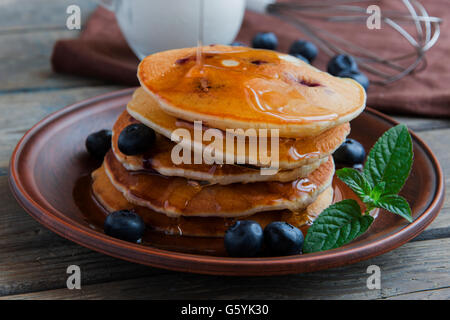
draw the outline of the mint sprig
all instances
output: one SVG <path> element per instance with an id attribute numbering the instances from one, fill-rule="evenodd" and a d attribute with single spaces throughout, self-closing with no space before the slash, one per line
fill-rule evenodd
<path id="1" fill-rule="evenodd" d="M 351 241 L 365 232 L 369 227 L 373 221 L 373 217 L 369 215 L 361 215 L 361 211 L 360 207 L 356 201 L 352 199 L 347 199 L 336 203 L 330 206 L 325 210 L 319 216 L 309 229 L 304 243 L 303 250 L 305 253 L 321 251 L 327 250 L 339 247 Z"/>
<path id="2" fill-rule="evenodd" d="M 384 133 L 370 150 L 362 173 L 352 168 L 344 168 L 336 171 L 337 176 L 352 189 L 365 205 L 366 209 L 363 214 L 359 205 L 355 200 L 343 200 L 330 206 L 322 212 L 309 229 L 305 239 L 303 251 L 307 253 L 327 250 L 339 247 L 350 242 L 365 232 L 370 226 L 373 220 L 369 212 L 375 208 L 381 208 L 398 215 L 412 223 L 411 208 L 405 199 L 397 194 L 402 188 L 411 170 L 413 159 L 412 140 L 406 125 L 397 125 Z"/>
<path id="3" fill-rule="evenodd" d="M 385 190 L 385 194 L 396 194 L 400 191 L 409 175 L 412 166 L 413 156 L 411 137 L 405 125 L 397 125 L 386 132 L 381 136 L 370 151 L 364 167 L 364 175 L 370 183 L 372 187 L 383 181 L 386 183 Z"/>

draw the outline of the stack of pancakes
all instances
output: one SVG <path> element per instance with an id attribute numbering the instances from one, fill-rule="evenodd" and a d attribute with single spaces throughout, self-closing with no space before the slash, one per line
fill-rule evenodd
<path id="1" fill-rule="evenodd" d="M 331 154 L 343 143 L 350 130 L 349 121 L 357 116 L 365 107 L 365 90 L 352 79 L 340 79 L 320 71 L 296 58 L 272 51 L 226 46 L 207 46 L 202 48 L 201 60 L 195 48 L 173 50 L 150 55 L 139 64 L 138 75 L 142 86 L 135 92 L 125 111 L 119 117 L 113 127 L 112 148 L 105 157 L 103 165 L 92 174 L 94 195 L 108 212 L 126 209 L 135 210 L 151 229 L 174 235 L 221 237 L 236 220 L 248 219 L 256 221 L 263 227 L 272 221 L 284 221 L 303 229 L 312 223 L 322 210 L 331 204 L 333 197 L 332 184 L 334 165 Z M 192 158 L 196 151 L 202 153 L 211 142 L 195 139 L 194 122 L 202 120 L 203 130 L 211 128 L 224 132 L 228 129 L 255 129 L 256 135 L 260 134 L 260 129 L 277 130 L 279 137 L 279 157 L 274 174 L 261 174 L 261 167 L 266 166 L 248 145 L 251 138 L 245 137 L 246 148 L 228 147 L 225 143 L 213 147 L 215 156 L 225 159 L 223 164 L 174 163 L 172 153 L 175 145 L 189 146 Z M 141 123 L 153 129 L 158 134 L 151 149 L 140 155 L 125 155 L 118 149 L 118 137 L 123 129 L 133 123 Z M 189 135 L 178 136 L 177 129 L 184 129 Z"/>

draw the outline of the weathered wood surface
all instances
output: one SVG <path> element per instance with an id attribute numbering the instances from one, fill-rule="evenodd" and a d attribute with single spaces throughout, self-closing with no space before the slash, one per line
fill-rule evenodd
<path id="1" fill-rule="evenodd" d="M 435 240 L 413 242 L 380 257 L 345 267 L 319 272 L 305 274 L 264 278 L 256 277 L 228 277 L 208 276 L 178 273 L 171 272 L 127 280 L 122 280 L 100 284 L 82 286 L 81 290 L 58 289 L 45 292 L 29 293 L 5 298 L 42 299 L 64 298 L 73 299 L 77 298 L 100 299 L 181 299 L 185 298 L 198 299 L 290 299 L 376 299 L 397 298 L 414 293 L 419 299 L 422 295 L 429 295 L 432 291 L 436 299 L 448 297 L 448 292 L 442 289 L 450 289 L 450 276 L 448 272 L 450 265 L 450 259 L 442 259 L 442 250 L 450 250 L 450 239 Z M 378 265 L 381 269 L 381 290 L 368 290 L 366 284 L 368 275 L 366 271 L 370 264 Z"/>
<path id="2" fill-rule="evenodd" d="M 57 39 L 66 38 L 74 38 L 78 36 L 78 32 L 66 30 L 46 30 L 27 33 L 0 34 L 0 62 L 0 94 L 45 91 L 47 92 L 61 88 L 69 88 L 100 85 L 100 81 L 96 80 L 58 74 L 52 72 L 50 62 L 50 58 L 53 44 Z"/>
<path id="3" fill-rule="evenodd" d="M 68 88 L 80 86 L 89 86 L 102 84 L 100 81 L 56 74 L 51 72 L 49 56 L 50 57 L 54 42 L 58 39 L 78 37 L 79 31 L 66 29 L 66 9 L 68 5 L 74 4 L 80 6 L 82 23 L 84 23 L 96 5 L 94 0 L 61 0 L 57 1 L 51 0 L 9 0 L 0 2 L 0 62 L 0 94 L 10 92 L 27 92 L 37 90 L 52 90 L 63 87 Z"/>
<path id="4" fill-rule="evenodd" d="M 37 122 L 47 115 L 72 103 L 101 94 L 122 88 L 119 86 L 95 86 L 91 87 L 79 87 L 70 89 L 32 92 L 28 93 L 23 92 L 19 93 L 0 94 L 0 112 L 3 116 L 0 117 L 0 172 L 6 173 L 12 151 L 17 143 L 26 131 Z"/>
<path id="5" fill-rule="evenodd" d="M 353 265 L 331 270 L 300 275 L 264 278 L 235 278 L 204 276 L 172 272 L 133 264 L 106 256 L 77 245 L 52 233 L 29 217 L 14 200 L 8 187 L 7 176 L 9 159 L 14 146 L 27 129 L 48 114 L 74 102 L 120 88 L 95 80 L 55 74 L 51 72 L 49 61 L 53 43 L 58 39 L 76 37 L 78 32 L 65 30 L 65 10 L 68 4 L 80 4 L 84 21 L 94 6 L 93 0 L 33 0 L 8 0 L 0 3 L 0 238 L 0 296 L 6 299 L 99 299 L 110 298 L 146 299 L 193 298 L 208 299 L 212 298 L 285 299 L 448 299 L 450 295 L 450 204 L 448 187 L 443 210 L 427 230 L 409 243 L 385 255 Z M 450 136 L 450 120 L 395 117 L 418 133 L 430 146 L 437 156 L 443 168 L 447 186 L 450 181 L 450 156 L 448 140 Z M 66 289 L 66 267 L 73 263 L 82 267 L 82 291 Z M 366 267 L 374 263 L 382 268 L 382 290 L 368 290 L 366 286 Z"/>

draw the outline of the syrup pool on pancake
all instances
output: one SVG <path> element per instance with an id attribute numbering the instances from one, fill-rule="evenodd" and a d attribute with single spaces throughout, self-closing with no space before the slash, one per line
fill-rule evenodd
<path id="1" fill-rule="evenodd" d="M 281 137 L 297 137 L 314 136 L 327 129 L 349 121 L 357 116 L 364 109 L 366 96 L 363 88 L 354 80 L 337 78 L 322 72 L 294 57 L 267 50 L 259 50 L 240 47 L 218 46 L 203 47 L 203 66 L 201 70 L 195 60 L 195 48 L 173 50 L 150 55 L 141 62 L 138 69 L 138 74 L 142 87 L 156 99 L 164 111 L 174 116 L 190 121 L 202 119 L 211 127 L 224 130 L 232 128 L 259 128 L 278 129 Z"/>

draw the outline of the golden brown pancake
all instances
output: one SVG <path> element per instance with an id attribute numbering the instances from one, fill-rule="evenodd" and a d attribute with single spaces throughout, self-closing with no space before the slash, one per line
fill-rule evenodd
<path id="1" fill-rule="evenodd" d="M 366 94 L 362 86 L 354 80 L 334 77 L 292 56 L 266 50 L 216 45 L 203 47 L 202 65 L 196 61 L 196 48 L 185 48 L 155 53 L 142 60 L 138 68 L 138 77 L 143 88 L 155 98 L 162 109 L 177 118 L 189 121 L 202 120 L 210 127 L 224 130 L 233 128 L 278 129 L 280 136 L 297 138 L 317 135 L 326 130 L 350 121 L 359 115 L 365 107 Z"/>
<path id="2" fill-rule="evenodd" d="M 314 201 L 321 192 L 331 185 L 334 169 L 332 157 L 325 163 L 305 178 L 298 179 L 288 182 L 258 182 L 245 184 L 239 183 L 228 185 L 220 185 L 202 186 L 198 182 L 179 177 L 168 177 L 153 173 L 127 171 L 110 151 L 105 157 L 104 164 L 105 170 L 111 182 L 124 196 L 131 203 L 149 208 L 172 217 L 185 216 L 200 216 L 233 217 L 250 215 L 258 212 L 288 209 L 294 211 L 305 208 Z"/>
<path id="3" fill-rule="evenodd" d="M 321 159 L 301 167 L 290 170 L 280 170 L 276 173 L 271 175 L 262 175 L 259 168 L 252 168 L 244 166 L 221 164 L 173 164 L 171 157 L 171 152 L 175 144 L 167 138 L 161 135 L 157 134 L 157 138 L 151 149 L 145 155 L 138 155 L 128 156 L 119 151 L 118 144 L 118 138 L 122 130 L 130 124 L 138 122 L 125 111 L 119 117 L 112 128 L 112 150 L 114 154 L 127 170 L 135 171 L 142 170 L 155 170 L 159 173 L 166 176 L 178 176 L 190 179 L 202 181 L 212 184 L 250 183 L 260 181 L 290 181 L 307 176 L 322 164 L 327 161 L 327 157 Z"/>
<path id="4" fill-rule="evenodd" d="M 148 208 L 132 204 L 113 186 L 107 176 L 103 166 L 92 173 L 93 183 L 92 187 L 95 197 L 105 209 L 109 212 L 120 210 L 133 210 L 142 217 L 147 226 L 157 231 L 172 235 L 196 236 L 201 237 L 223 237 L 228 227 L 234 224 L 236 220 L 243 219 L 250 219 L 259 223 L 263 228 L 272 221 L 285 221 L 304 230 L 327 207 L 332 203 L 333 193 L 332 187 L 328 187 L 324 192 L 319 195 L 317 199 L 304 210 L 297 213 L 286 211 L 274 211 L 259 213 L 246 217 L 240 218 L 198 217 L 184 217 L 172 218 Z"/>
<path id="5" fill-rule="evenodd" d="M 345 140 L 350 131 L 350 126 L 347 122 L 338 126 L 325 131 L 317 136 L 302 139 L 284 138 L 279 138 L 279 165 L 280 169 L 291 169 L 296 168 L 313 163 L 320 159 L 326 158 L 336 150 Z M 194 137 L 193 125 L 189 122 L 183 121 L 169 115 L 161 110 L 156 101 L 141 88 L 138 88 L 133 95 L 132 99 L 127 106 L 127 110 L 130 115 L 142 123 L 152 128 L 157 132 L 165 136 L 170 139 L 172 134 L 176 129 L 183 128 L 190 132 L 191 137 Z M 227 149 L 225 142 L 223 150 L 215 149 L 216 153 L 224 159 L 229 155 L 233 157 L 242 156 L 245 158 L 247 163 L 265 166 L 260 161 L 258 154 L 248 152 L 248 142 L 243 154 L 238 152 L 237 148 Z M 201 152 L 209 143 L 199 143 L 194 140 L 183 141 L 179 144 L 185 143 L 189 148 L 192 144 L 192 149 Z M 270 144 L 268 144 L 268 149 L 270 154 Z"/>

